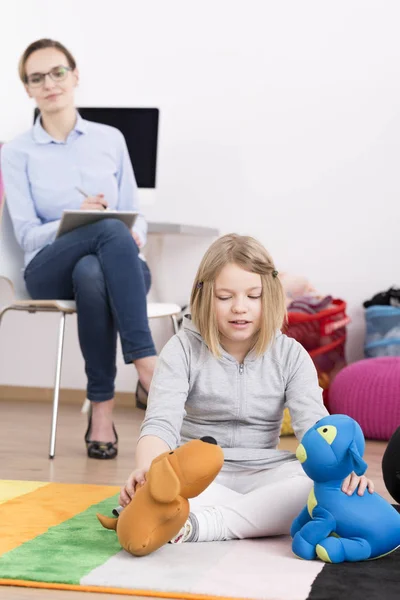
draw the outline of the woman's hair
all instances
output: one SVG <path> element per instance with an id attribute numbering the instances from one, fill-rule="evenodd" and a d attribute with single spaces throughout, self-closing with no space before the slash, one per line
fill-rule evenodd
<path id="1" fill-rule="evenodd" d="M 216 278 L 225 265 L 232 263 L 251 273 L 256 273 L 261 276 L 262 286 L 261 302 L 262 306 L 261 326 L 255 348 L 257 355 L 264 353 L 274 339 L 277 330 L 282 329 L 286 316 L 286 301 L 284 292 L 272 259 L 262 244 L 252 237 L 229 234 L 218 238 L 206 252 L 199 267 L 193 286 L 190 299 L 192 320 L 203 338 L 209 349 L 216 357 L 220 357 L 220 337 L 214 307 L 214 288 Z"/>
<path id="2" fill-rule="evenodd" d="M 71 53 L 64 45 L 57 41 L 47 38 L 43 38 L 32 43 L 26 48 L 20 59 L 18 68 L 21 81 L 25 84 L 27 83 L 27 79 L 25 67 L 28 59 L 35 51 L 48 48 L 53 48 L 58 50 L 64 54 L 68 62 L 68 65 L 73 71 L 76 67 L 76 61 Z"/>

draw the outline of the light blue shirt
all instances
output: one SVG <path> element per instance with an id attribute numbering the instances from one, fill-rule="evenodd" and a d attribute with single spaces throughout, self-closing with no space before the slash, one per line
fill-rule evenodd
<path id="1" fill-rule="evenodd" d="M 137 186 L 124 137 L 118 129 L 105 125 L 87 121 L 78 114 L 76 124 L 65 142 L 53 139 L 43 128 L 39 117 L 30 130 L 4 145 L 1 150 L 1 167 L 7 201 L 16 237 L 25 254 L 25 267 L 44 246 L 54 242 L 63 209 L 78 210 L 85 199 L 76 187 L 80 188 L 89 196 L 103 193 L 110 209 L 126 211 L 139 211 Z M 139 236 L 143 244 L 146 242 L 147 224 L 143 216 L 139 214 L 133 229 Z"/>

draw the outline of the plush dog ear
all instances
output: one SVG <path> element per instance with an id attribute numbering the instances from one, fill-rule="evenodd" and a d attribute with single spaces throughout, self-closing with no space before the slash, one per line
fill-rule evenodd
<path id="1" fill-rule="evenodd" d="M 164 457 L 163 459 L 152 464 L 147 476 L 147 483 L 149 486 L 151 495 L 156 501 L 164 503 L 172 502 L 180 493 L 180 482 L 167 457 Z"/>
<path id="2" fill-rule="evenodd" d="M 367 469 L 368 466 L 362 458 L 357 448 L 355 441 L 353 440 L 348 450 L 350 454 L 353 464 L 353 469 L 355 473 L 359 476 L 363 475 Z"/>

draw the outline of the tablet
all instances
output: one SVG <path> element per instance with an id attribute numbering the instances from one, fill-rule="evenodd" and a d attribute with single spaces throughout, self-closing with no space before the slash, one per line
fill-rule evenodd
<path id="1" fill-rule="evenodd" d="M 120 220 L 125 223 L 128 228 L 131 229 L 136 219 L 138 213 L 131 211 L 101 210 L 95 210 L 91 211 L 87 210 L 64 210 L 62 216 L 56 235 L 57 238 L 79 227 L 93 223 L 103 219 L 112 218 Z"/>

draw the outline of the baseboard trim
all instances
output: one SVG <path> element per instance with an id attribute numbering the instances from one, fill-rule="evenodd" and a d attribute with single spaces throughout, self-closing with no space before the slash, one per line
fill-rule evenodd
<path id="1" fill-rule="evenodd" d="M 23 402 L 29 401 L 38 402 L 47 402 L 51 403 L 53 400 L 53 388 L 0 385 L 0 400 Z M 82 405 L 85 398 L 85 390 L 64 388 L 60 390 L 60 403 L 69 404 L 74 404 Z M 116 392 L 115 397 L 116 403 L 120 406 L 135 406 L 135 394 L 132 392 Z"/>

